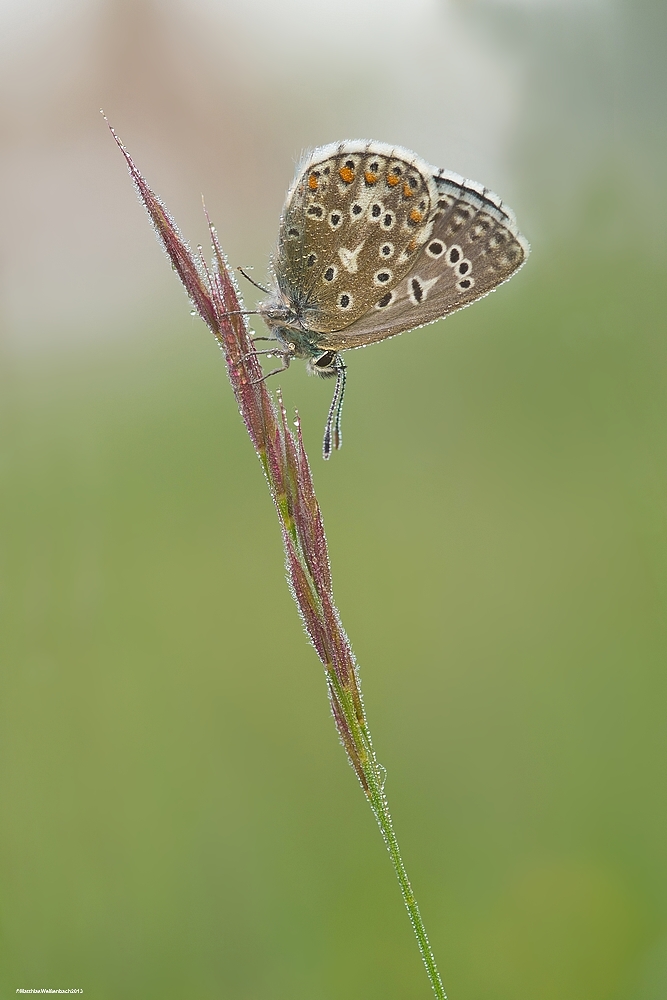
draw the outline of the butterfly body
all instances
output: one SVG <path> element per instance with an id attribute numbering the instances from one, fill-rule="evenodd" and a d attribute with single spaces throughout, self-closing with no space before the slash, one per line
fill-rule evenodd
<path id="1" fill-rule="evenodd" d="M 433 167 L 409 150 L 373 141 L 359 140 L 336 143 L 314 150 L 302 160 L 287 196 L 281 222 L 269 297 L 257 308 L 282 348 L 283 368 L 295 357 L 306 359 L 310 371 L 330 375 L 343 372 L 340 351 L 366 346 L 432 322 L 488 294 L 522 267 L 530 247 L 519 233 L 513 213 L 489 190 L 454 173 Z"/>

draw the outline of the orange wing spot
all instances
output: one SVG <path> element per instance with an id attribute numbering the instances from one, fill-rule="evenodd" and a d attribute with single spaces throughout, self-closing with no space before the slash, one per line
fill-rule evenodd
<path id="1" fill-rule="evenodd" d="M 378 175 L 370 171 L 366 171 L 364 175 L 366 183 L 370 185 L 377 183 Z"/>
<path id="2" fill-rule="evenodd" d="M 355 175 L 353 169 L 346 166 L 344 166 L 339 169 L 339 174 L 341 178 L 344 182 L 350 184 L 353 180 Z"/>
<path id="3" fill-rule="evenodd" d="M 410 219 L 415 223 L 421 222 L 423 217 L 421 212 L 417 209 L 413 209 L 410 213 Z"/>
<path id="4" fill-rule="evenodd" d="M 408 183 L 405 183 L 403 187 L 403 194 L 405 198 L 407 198 L 412 197 L 413 193 L 413 192 Z"/>
<path id="5" fill-rule="evenodd" d="M 414 250 L 416 250 L 418 245 L 417 240 L 413 237 L 408 244 L 406 248 L 406 251 L 410 252 L 414 252 Z"/>
<path id="6" fill-rule="evenodd" d="M 391 186 L 396 186 L 399 182 L 400 179 L 398 175 L 394 173 L 389 173 L 387 176 L 387 183 Z"/>
<path id="7" fill-rule="evenodd" d="M 311 190 L 317 190 L 318 186 L 318 180 L 317 176 L 312 172 L 308 180 L 308 185 Z"/>

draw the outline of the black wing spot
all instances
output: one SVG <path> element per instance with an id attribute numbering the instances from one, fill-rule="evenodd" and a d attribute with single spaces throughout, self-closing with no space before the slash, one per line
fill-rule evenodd
<path id="1" fill-rule="evenodd" d="M 388 306 L 391 302 L 393 298 L 393 292 L 389 291 L 390 292 L 385 293 L 377 303 L 377 307 L 382 308 Z"/>
<path id="2" fill-rule="evenodd" d="M 452 247 L 449 252 L 448 256 L 448 260 L 450 264 L 454 265 L 460 260 L 461 256 L 460 250 L 456 247 Z"/>
<path id="3" fill-rule="evenodd" d="M 440 257 L 444 251 L 445 248 L 442 242 L 437 240 L 433 240 L 427 247 L 427 252 L 431 257 L 436 258 Z"/>
<path id="4" fill-rule="evenodd" d="M 412 295 L 416 303 L 421 303 L 423 296 L 423 288 L 420 282 L 417 278 L 413 278 L 411 282 Z"/>

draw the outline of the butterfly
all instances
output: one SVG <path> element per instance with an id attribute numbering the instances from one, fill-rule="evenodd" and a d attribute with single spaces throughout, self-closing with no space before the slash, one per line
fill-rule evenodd
<path id="1" fill-rule="evenodd" d="M 524 263 L 531 247 L 517 229 L 514 213 L 492 191 L 455 173 L 432 166 L 407 149 L 375 141 L 357 140 L 335 143 L 315 149 L 302 159 L 287 195 L 280 224 L 277 249 L 272 259 L 269 296 L 256 307 L 272 335 L 280 349 L 254 352 L 279 357 L 283 364 L 269 375 L 285 370 L 294 358 L 305 359 L 309 373 L 337 379 L 325 430 L 323 452 L 325 460 L 341 445 L 341 417 L 346 368 L 340 352 L 372 344 L 435 321 L 482 298 L 512 276 Z"/>

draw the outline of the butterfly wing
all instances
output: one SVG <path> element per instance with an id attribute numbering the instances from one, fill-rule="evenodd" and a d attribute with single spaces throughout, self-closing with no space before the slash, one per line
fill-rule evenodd
<path id="1" fill-rule="evenodd" d="M 278 249 L 274 264 L 275 276 L 282 298 L 291 306 L 309 331 L 327 333 L 348 327 L 372 311 L 378 298 L 396 288 L 415 264 L 431 232 L 439 196 L 437 182 L 431 167 L 410 151 L 372 141 L 345 141 L 316 149 L 302 161 L 287 199 L 280 227 Z"/>
<path id="2" fill-rule="evenodd" d="M 432 175 L 438 192 L 433 226 L 413 265 L 395 286 L 376 298 L 371 308 L 351 325 L 322 339 L 320 344 L 327 349 L 342 350 L 367 345 L 432 322 L 468 305 L 486 295 L 512 276 L 524 264 L 529 252 L 529 244 L 518 231 L 514 215 L 497 196 L 482 186 L 447 171 L 432 168 Z"/>

